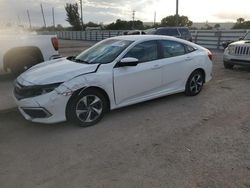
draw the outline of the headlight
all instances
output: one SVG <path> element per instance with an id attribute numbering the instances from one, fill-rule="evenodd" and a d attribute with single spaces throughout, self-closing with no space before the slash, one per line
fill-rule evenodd
<path id="1" fill-rule="evenodd" d="M 231 45 L 229 45 L 228 48 L 228 53 L 230 54 L 234 54 L 235 52 L 235 46 Z"/>
<path id="2" fill-rule="evenodd" d="M 19 85 L 21 84 L 16 83 L 15 87 L 14 92 L 15 95 L 18 100 L 22 99 L 27 98 L 33 97 L 48 93 L 52 91 L 60 85 L 63 83 L 57 83 L 45 85 L 25 86 Z"/>
<path id="3" fill-rule="evenodd" d="M 51 92 L 52 91 L 60 85 L 63 83 L 55 83 L 53 84 L 52 84 L 41 86 L 42 87 L 37 89 L 39 90 L 40 89 L 41 94 L 45 94 Z"/>

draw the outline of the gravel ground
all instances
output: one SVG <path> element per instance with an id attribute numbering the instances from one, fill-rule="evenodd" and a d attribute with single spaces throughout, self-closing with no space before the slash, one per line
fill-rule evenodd
<path id="1" fill-rule="evenodd" d="M 79 128 L 69 123 L 50 125 L 37 124 L 25 121 L 17 111 L 0 114 L 0 181 L 1 187 L 6 188 L 18 187 L 22 188 L 33 187 L 45 188 L 50 187 L 93 187 L 148 188 L 156 187 L 191 188 L 201 187 L 208 188 L 250 188 L 250 72 L 250 68 L 241 68 L 237 67 L 233 70 L 224 70 L 222 63 L 222 52 L 214 52 L 214 76 L 212 81 L 206 84 L 202 92 L 197 97 L 187 97 L 183 94 L 169 96 L 113 111 L 106 115 L 102 121 L 95 126 L 88 128 Z M 66 46 L 70 46 L 71 52 L 82 49 L 80 42 L 62 41 L 65 46 L 65 50 L 68 54 Z"/>

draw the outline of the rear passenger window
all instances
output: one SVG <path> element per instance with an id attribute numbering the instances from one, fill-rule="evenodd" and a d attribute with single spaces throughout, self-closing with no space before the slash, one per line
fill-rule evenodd
<path id="1" fill-rule="evenodd" d="M 148 42 L 143 42 L 139 44 L 138 44 L 131 49 L 124 57 L 131 57 L 136 58 L 140 61 L 138 62 L 143 62 L 152 61 L 158 59 L 157 44 L 157 42 L 155 41 L 146 41 Z"/>
<path id="2" fill-rule="evenodd" d="M 184 46 L 186 47 L 186 52 L 189 53 L 190 53 L 196 50 L 196 49 L 188 45 Z"/>
<path id="3" fill-rule="evenodd" d="M 163 58 L 166 58 L 178 56 L 186 54 L 185 46 L 182 44 L 178 42 L 173 41 L 169 41 L 165 40 L 166 41 L 159 41 L 161 46 L 161 50 Z"/>

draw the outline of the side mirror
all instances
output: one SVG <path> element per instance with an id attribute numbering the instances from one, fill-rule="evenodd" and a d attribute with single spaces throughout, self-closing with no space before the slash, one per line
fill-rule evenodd
<path id="1" fill-rule="evenodd" d="M 121 59 L 121 60 L 117 65 L 117 67 L 134 66 L 136 66 L 139 62 L 140 61 L 136 58 L 129 57 L 125 58 Z"/>
<path id="2" fill-rule="evenodd" d="M 240 37 L 239 40 L 243 40 L 243 37 Z"/>

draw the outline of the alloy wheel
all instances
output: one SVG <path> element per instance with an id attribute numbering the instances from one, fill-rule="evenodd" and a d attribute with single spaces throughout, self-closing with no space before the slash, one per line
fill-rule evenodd
<path id="1" fill-rule="evenodd" d="M 101 115 L 103 111 L 103 104 L 101 100 L 98 96 L 94 95 L 84 95 L 78 102 L 76 106 L 76 113 L 77 117 L 81 122 L 86 123 L 90 123 L 98 119 Z"/>
<path id="2" fill-rule="evenodd" d="M 201 91 L 203 84 L 203 79 L 201 75 L 199 74 L 195 74 L 192 78 L 190 82 L 190 91 L 195 94 L 199 93 Z"/>

